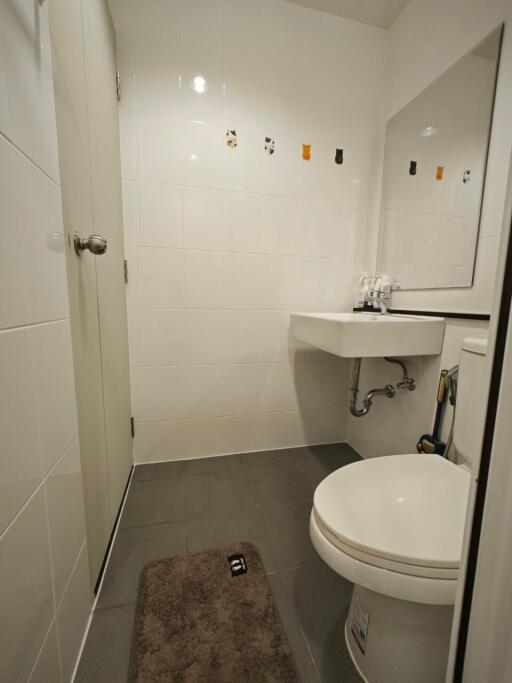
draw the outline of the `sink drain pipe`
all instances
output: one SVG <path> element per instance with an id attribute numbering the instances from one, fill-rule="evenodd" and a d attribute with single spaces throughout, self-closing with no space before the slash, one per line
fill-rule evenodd
<path id="1" fill-rule="evenodd" d="M 384 387 L 372 389 L 365 394 L 361 408 L 357 408 L 357 402 L 359 391 L 359 385 L 361 362 L 362 358 L 354 358 L 352 364 L 352 369 L 350 389 L 350 413 L 356 417 L 361 417 L 366 415 L 369 411 L 372 405 L 374 398 L 378 396 L 385 396 L 392 399 L 396 393 L 395 388 L 390 384 L 385 385 Z M 403 377 L 401 381 L 397 384 L 397 388 L 412 391 L 415 389 L 415 380 L 409 377 L 406 365 L 401 361 L 390 358 L 384 358 L 387 362 L 399 364 L 402 369 Z"/>

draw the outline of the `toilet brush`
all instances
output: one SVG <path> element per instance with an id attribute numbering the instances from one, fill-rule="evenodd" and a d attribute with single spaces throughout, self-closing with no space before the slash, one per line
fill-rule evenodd
<path id="1" fill-rule="evenodd" d="M 438 454 L 444 456 L 446 445 L 439 437 L 446 400 L 447 390 L 447 380 L 448 370 L 442 370 L 440 376 L 437 394 L 437 405 L 435 419 L 432 434 L 423 434 L 420 438 L 417 444 L 417 453 Z"/>

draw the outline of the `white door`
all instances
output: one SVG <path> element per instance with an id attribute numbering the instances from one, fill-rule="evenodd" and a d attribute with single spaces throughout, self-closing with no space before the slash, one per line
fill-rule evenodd
<path id="1" fill-rule="evenodd" d="M 68 266 L 73 342 L 91 579 L 94 584 L 98 576 L 132 464 L 126 299 L 123 262 L 123 243 L 119 139 L 115 77 L 116 73 L 114 35 L 109 12 L 105 0 L 52 0 L 50 7 L 50 22 L 54 55 L 54 73 L 65 230 L 69 240 Z M 96 232 L 108 241 L 105 253 L 96 256 L 85 248 L 78 256 L 72 246 L 75 230 L 85 238 Z"/>

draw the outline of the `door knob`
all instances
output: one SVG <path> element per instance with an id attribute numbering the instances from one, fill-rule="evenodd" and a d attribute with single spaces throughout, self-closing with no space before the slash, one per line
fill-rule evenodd
<path id="1" fill-rule="evenodd" d="M 107 240 L 99 234 L 93 234 L 88 237 L 82 237 L 78 232 L 74 232 L 74 247 L 77 254 L 80 255 L 83 251 L 88 249 L 92 254 L 97 255 L 104 254 L 107 249 Z"/>

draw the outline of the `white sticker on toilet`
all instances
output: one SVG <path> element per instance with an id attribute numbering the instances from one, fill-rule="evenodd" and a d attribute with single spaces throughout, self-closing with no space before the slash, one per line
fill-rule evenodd
<path id="1" fill-rule="evenodd" d="M 362 653 L 365 654 L 366 650 L 370 613 L 366 608 L 360 599 L 358 594 L 356 593 L 354 597 L 352 614 L 351 617 L 351 631 Z"/>

